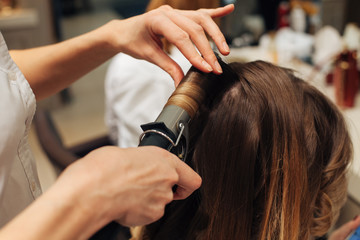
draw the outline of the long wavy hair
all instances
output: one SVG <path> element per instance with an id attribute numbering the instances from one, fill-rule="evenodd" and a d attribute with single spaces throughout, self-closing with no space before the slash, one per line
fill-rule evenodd
<path id="1" fill-rule="evenodd" d="M 241 239 L 274 239 L 278 240 L 309 239 L 325 235 L 336 219 L 345 200 L 347 191 L 346 171 L 352 157 L 352 146 L 343 117 L 335 105 L 316 89 L 294 75 L 291 70 L 278 67 L 266 62 L 257 61 L 245 64 L 237 63 L 229 63 L 230 71 L 236 73 L 232 83 L 211 100 L 203 103 L 190 125 L 191 147 L 187 162 L 202 176 L 203 182 L 202 187 L 185 200 L 173 202 L 167 206 L 164 217 L 158 221 L 143 228 L 142 239 L 192 239 L 203 240 L 214 239 L 218 240 Z M 218 81 L 218 85 L 225 84 L 227 80 L 213 74 L 207 74 L 208 81 Z"/>

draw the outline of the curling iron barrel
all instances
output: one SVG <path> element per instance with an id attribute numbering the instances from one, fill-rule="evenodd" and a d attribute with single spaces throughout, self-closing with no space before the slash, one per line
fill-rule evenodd
<path id="1" fill-rule="evenodd" d="M 139 146 L 151 145 L 160 147 L 172 152 L 185 161 L 189 142 L 188 124 L 194 117 L 198 110 L 200 105 L 204 104 L 209 105 L 217 98 L 215 97 L 224 92 L 227 87 L 232 85 L 237 78 L 237 76 L 227 64 L 222 61 L 220 57 L 216 54 L 223 71 L 221 78 L 217 75 L 213 73 L 205 73 L 200 71 L 194 67 L 191 67 L 177 88 L 171 96 L 155 122 L 147 124 L 141 126 L 144 131 L 140 138 L 140 142 Z"/>
<path id="2" fill-rule="evenodd" d="M 184 134 L 184 129 L 190 121 L 195 115 L 199 107 L 199 106 L 206 96 L 204 88 L 207 78 L 203 76 L 198 76 L 206 74 L 201 72 L 194 67 L 192 67 L 188 72 L 177 88 L 171 96 L 155 122 L 147 124 L 141 126 L 144 131 L 141 137 L 139 146 L 152 145 L 158 146 L 170 151 L 174 147 L 176 147 L 182 134 Z"/>

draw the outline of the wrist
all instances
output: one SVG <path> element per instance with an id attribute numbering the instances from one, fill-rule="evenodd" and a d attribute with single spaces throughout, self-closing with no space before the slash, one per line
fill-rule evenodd
<path id="1" fill-rule="evenodd" d="M 94 31 L 99 31 L 99 34 L 94 35 L 101 36 L 101 40 L 103 40 L 104 47 L 106 47 L 110 51 L 114 53 L 114 55 L 120 52 L 123 52 L 126 43 L 124 39 L 125 37 L 123 36 L 127 33 L 124 33 L 124 26 L 123 22 L 127 21 L 125 20 L 119 20 L 115 19 L 110 21 L 101 27 Z"/>
<path id="2" fill-rule="evenodd" d="M 91 201 L 85 202 L 85 199 L 82 195 L 82 188 L 75 183 L 65 189 L 63 186 L 57 187 L 56 184 L 44 195 L 44 202 L 49 205 L 53 216 L 55 227 L 48 226 L 47 229 L 52 229 L 56 228 L 59 233 L 60 239 L 87 239 L 99 229 L 106 224 L 106 220 L 99 215 L 96 207 L 95 209 Z M 56 232 L 51 232 L 55 237 L 51 239 L 56 239 Z M 47 237 L 47 234 L 43 235 Z M 61 235 L 65 233 L 65 236 Z"/>
<path id="3" fill-rule="evenodd" d="M 0 239 L 24 239 L 24 235 L 28 240 L 37 239 L 51 239 L 55 240 L 66 239 L 89 239 L 96 231 L 102 227 L 101 223 L 94 218 L 95 209 L 92 213 L 82 211 L 84 210 L 79 204 L 77 194 L 64 191 L 64 188 L 56 184 L 46 192 L 14 219 L 1 229 L 0 234 Z"/>
<path id="4" fill-rule="evenodd" d="M 122 181 L 116 181 L 116 186 L 113 185 L 112 178 L 105 173 L 110 171 L 111 175 L 113 171 L 112 162 L 119 166 L 119 162 L 124 163 L 127 161 L 118 161 L 118 156 L 124 154 L 119 149 L 114 147 L 115 151 L 110 151 L 109 148 L 104 151 L 100 149 L 92 152 L 67 168 L 59 178 L 55 185 L 54 196 L 64 196 L 63 201 L 66 209 L 75 209 L 74 216 L 75 220 L 79 215 L 79 227 L 87 230 L 92 234 L 111 221 L 120 218 L 126 214 L 126 201 L 123 200 L 123 194 L 119 193 L 119 189 L 126 189 L 126 187 L 121 185 Z M 104 158 L 105 151 L 107 159 L 114 159 L 114 161 L 108 160 L 108 164 L 104 165 L 100 159 Z M 122 169 L 127 169 L 126 164 L 122 164 Z M 66 203 L 71 204 L 66 207 Z"/>
<path id="5" fill-rule="evenodd" d="M 131 49 L 135 48 L 135 49 L 140 47 L 133 44 L 139 39 L 134 39 L 134 35 L 139 34 L 135 31 L 140 28 L 140 24 L 139 20 L 140 16 L 135 16 L 137 17 L 132 17 L 127 19 L 121 20 L 113 20 L 109 22 L 103 26 L 104 35 L 106 35 L 107 44 L 117 53 L 121 53 L 120 52 L 131 55 L 134 57 Z"/>
<path id="6" fill-rule="evenodd" d="M 119 52 L 118 47 L 114 43 L 115 35 L 114 30 L 112 26 L 113 24 L 112 22 L 117 20 L 112 20 L 106 24 L 92 31 L 80 36 L 80 44 L 83 45 L 85 52 L 89 53 L 98 59 L 101 59 L 101 61 L 107 60 L 115 55 Z"/>
<path id="7" fill-rule="evenodd" d="M 87 176 L 83 164 L 75 164 L 74 164 L 68 168 L 59 178 L 57 182 L 42 197 L 44 198 L 44 202 L 51 205 L 54 219 L 56 219 L 56 227 L 60 234 L 68 234 L 65 239 L 87 239 L 113 219 L 107 214 L 106 205 L 100 200 L 96 196 L 94 189 L 97 189 L 96 182 L 97 177 L 90 173 Z M 54 228 L 49 226 L 48 229 L 52 229 Z M 57 239 L 56 237 L 51 239 Z"/>

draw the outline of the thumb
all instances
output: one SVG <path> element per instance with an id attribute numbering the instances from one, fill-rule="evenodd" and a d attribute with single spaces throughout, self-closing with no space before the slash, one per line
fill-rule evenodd
<path id="1" fill-rule="evenodd" d="M 179 176 L 179 179 L 177 183 L 177 188 L 175 193 L 174 194 L 174 200 L 185 199 L 201 186 L 202 180 L 200 176 L 191 168 L 185 163 L 179 159 L 177 157 L 175 160 L 175 167 L 177 172 Z"/>

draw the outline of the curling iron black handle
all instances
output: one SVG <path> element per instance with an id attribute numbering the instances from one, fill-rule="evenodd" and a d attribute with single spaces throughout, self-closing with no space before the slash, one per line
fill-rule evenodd
<path id="1" fill-rule="evenodd" d="M 139 146 L 157 146 L 164 149 L 169 151 L 172 145 L 171 144 L 167 139 L 160 135 L 155 133 L 149 133 L 145 135 L 141 141 L 140 140 Z"/>
<path id="2" fill-rule="evenodd" d="M 153 123 L 146 124 L 141 126 L 144 131 L 144 135 L 140 141 L 139 146 L 157 146 L 164 149 L 170 152 L 173 145 L 169 140 L 168 138 L 170 138 L 173 142 L 175 137 L 173 133 L 166 127 L 164 123 L 157 123 L 155 122 Z M 174 185 L 172 189 L 174 193 L 175 191 L 176 193 L 177 186 L 178 185 Z M 167 138 L 162 135 L 161 133 L 166 134 Z M 151 131 L 155 131 L 156 132 L 151 132 Z M 148 131 L 147 133 L 145 132 Z"/>
<path id="3" fill-rule="evenodd" d="M 173 146 L 173 144 L 176 140 L 176 137 L 174 133 L 168 128 L 166 126 L 164 122 L 154 122 L 150 123 L 141 125 L 141 127 L 144 131 L 140 140 L 139 146 L 157 146 L 164 149 L 168 151 L 170 151 Z"/>

